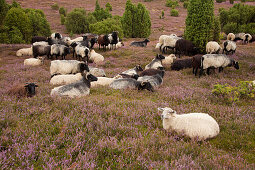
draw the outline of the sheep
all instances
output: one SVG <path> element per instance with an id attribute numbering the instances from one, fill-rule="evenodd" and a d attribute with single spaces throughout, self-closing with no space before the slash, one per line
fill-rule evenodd
<path id="1" fill-rule="evenodd" d="M 209 115 L 205 113 L 195 113 L 181 114 L 177 114 L 176 111 L 175 111 L 168 107 L 164 107 L 166 108 L 158 108 L 159 111 L 162 111 L 161 117 L 163 120 L 163 128 L 168 131 L 171 130 L 175 131 L 179 134 L 183 134 L 188 137 L 192 139 L 196 139 L 200 141 L 215 137 L 219 134 L 220 130 L 219 126 L 215 119 Z"/>
<path id="2" fill-rule="evenodd" d="M 162 60 L 162 65 L 165 67 L 170 67 L 173 62 L 176 58 L 177 57 L 173 54 L 168 55 L 170 56 L 164 57 L 166 58 Z"/>
<path id="3" fill-rule="evenodd" d="M 131 78 L 125 78 L 121 79 L 117 79 L 112 82 L 109 86 L 114 89 L 135 89 L 142 90 L 147 89 L 148 91 L 152 91 L 153 93 L 154 89 L 153 86 L 148 82 L 141 82 Z"/>
<path id="4" fill-rule="evenodd" d="M 47 38 L 46 37 L 38 36 L 33 36 L 32 39 L 31 43 L 34 44 L 32 43 L 43 41 L 47 41 Z"/>
<path id="5" fill-rule="evenodd" d="M 13 86 L 10 90 L 8 90 L 7 94 L 9 95 L 13 95 L 17 97 L 17 98 L 26 97 L 31 97 L 35 95 L 36 94 L 35 87 L 37 87 L 39 86 L 34 83 L 26 83 L 26 85 L 21 85 L 21 84 Z"/>
<path id="6" fill-rule="evenodd" d="M 74 42 L 71 44 L 71 48 L 72 46 L 74 50 L 73 53 L 73 58 L 74 56 L 74 52 L 76 55 L 76 60 L 78 56 L 79 60 L 83 59 L 85 62 L 86 60 L 87 64 L 90 56 L 90 51 L 88 47 L 84 46 L 83 46 L 80 44 L 76 42 Z"/>
<path id="7" fill-rule="evenodd" d="M 132 78 L 136 80 L 138 79 L 139 75 L 137 74 L 132 74 L 132 75 L 120 73 L 121 74 L 119 74 L 113 78 L 117 79 L 126 78 Z"/>
<path id="8" fill-rule="evenodd" d="M 173 51 L 175 48 L 177 40 L 181 39 L 183 38 L 178 37 L 174 34 L 169 35 L 171 36 L 166 36 L 164 39 L 163 45 L 161 47 L 162 52 L 164 53 L 167 51 L 164 51 L 168 48 L 172 49 Z"/>
<path id="9" fill-rule="evenodd" d="M 100 54 L 98 52 L 97 54 L 93 48 L 90 52 L 90 56 L 89 60 L 92 61 L 92 62 L 97 64 L 103 62 L 104 61 L 104 57 Z"/>
<path id="10" fill-rule="evenodd" d="M 206 46 L 206 50 L 207 54 L 213 54 L 211 53 L 219 54 L 219 53 L 221 49 L 220 45 L 215 41 L 209 41 Z"/>
<path id="11" fill-rule="evenodd" d="M 239 64 L 234 59 L 230 58 L 226 55 L 222 54 L 206 54 L 201 57 L 201 68 L 200 72 L 199 77 L 202 75 L 204 70 L 207 69 L 207 73 L 208 75 L 210 74 L 209 69 L 212 68 L 219 68 L 219 72 L 223 71 L 224 66 L 225 67 L 229 67 L 233 66 L 234 68 L 239 69 Z"/>
<path id="12" fill-rule="evenodd" d="M 223 42 L 223 47 L 224 45 L 222 55 L 223 53 L 224 55 L 224 51 L 227 51 L 225 53 L 228 54 L 231 52 L 233 53 L 231 54 L 235 53 L 237 47 L 235 42 L 233 41 L 227 40 Z"/>
<path id="13" fill-rule="evenodd" d="M 234 41 L 242 40 L 243 42 L 245 39 L 245 33 L 237 33 L 239 34 L 235 34 L 235 38 Z"/>
<path id="14" fill-rule="evenodd" d="M 145 70 L 150 69 L 157 69 L 159 67 L 163 67 L 162 62 L 163 58 L 164 60 L 165 58 L 163 55 L 157 54 L 155 58 L 148 64 L 145 66 Z"/>
<path id="15" fill-rule="evenodd" d="M 156 75 L 148 76 L 146 76 L 138 77 L 137 81 L 144 82 L 148 82 L 154 87 L 161 85 L 163 82 L 163 77 L 162 79 L 161 75 L 157 74 Z"/>
<path id="16" fill-rule="evenodd" d="M 37 58 L 38 56 L 42 56 L 46 55 L 48 59 L 50 58 L 51 54 L 50 55 L 51 51 L 51 46 L 47 45 L 47 46 L 38 45 L 34 45 L 33 47 L 32 45 L 32 49 L 34 58 Z"/>
<path id="17" fill-rule="evenodd" d="M 131 42 L 130 46 L 142 47 L 146 47 L 148 42 L 151 42 L 147 39 L 143 40 L 145 41 L 137 41 Z"/>
<path id="18" fill-rule="evenodd" d="M 115 48 L 116 50 L 116 45 L 119 41 L 118 34 L 118 32 L 114 31 L 112 33 L 108 35 L 108 38 L 110 42 L 111 47 L 113 50 L 113 46 L 115 43 Z"/>
<path id="19" fill-rule="evenodd" d="M 247 33 L 243 36 L 246 38 L 242 41 L 245 43 L 249 43 L 252 39 L 252 36 L 248 33 Z"/>
<path id="20" fill-rule="evenodd" d="M 33 46 L 38 45 L 45 46 L 49 45 L 49 43 L 45 41 L 38 41 L 40 42 L 35 42 L 32 44 Z"/>
<path id="21" fill-rule="evenodd" d="M 75 74 L 59 75 L 57 75 L 51 78 L 50 83 L 52 85 L 70 84 L 73 83 L 80 81 L 82 79 L 82 75 L 81 73 L 77 73 Z"/>
<path id="22" fill-rule="evenodd" d="M 24 48 L 20 49 L 16 52 L 16 56 L 20 57 L 23 56 L 32 56 L 33 54 L 32 47 L 28 48 Z"/>
<path id="23" fill-rule="evenodd" d="M 89 70 L 91 70 L 89 72 L 93 75 L 97 77 L 105 77 L 106 75 L 104 70 L 102 69 L 89 66 Z"/>
<path id="24" fill-rule="evenodd" d="M 176 41 L 175 50 L 175 54 L 177 55 L 178 53 L 180 59 L 180 57 L 181 53 L 184 53 L 186 55 L 196 55 L 198 52 L 198 48 L 196 47 L 195 46 L 191 41 L 182 39 L 180 39 Z"/>
<path id="25" fill-rule="evenodd" d="M 252 40 L 251 38 L 250 42 L 254 42 L 255 40 L 255 35 L 252 35 Z"/>
<path id="26" fill-rule="evenodd" d="M 160 49 L 160 48 L 162 44 L 158 43 L 157 43 L 155 47 L 155 49 Z"/>
<path id="27" fill-rule="evenodd" d="M 122 72 L 121 74 L 125 74 L 132 75 L 137 74 L 141 71 L 143 71 L 142 67 L 139 65 L 135 66 L 135 67 L 128 70 Z"/>
<path id="28" fill-rule="evenodd" d="M 97 77 L 98 80 L 96 81 L 91 82 L 91 87 L 102 86 L 109 86 L 115 79 L 115 78 L 101 77 Z"/>
<path id="29" fill-rule="evenodd" d="M 185 58 L 187 59 L 182 59 L 176 60 L 172 63 L 171 68 L 171 70 L 175 70 L 177 71 L 187 68 L 191 68 L 192 66 L 192 58 Z"/>
<path id="30" fill-rule="evenodd" d="M 164 70 L 152 69 L 148 69 L 143 71 L 138 75 L 142 77 L 143 76 L 152 76 L 157 74 L 161 76 L 163 79 L 165 72 Z"/>
<path id="31" fill-rule="evenodd" d="M 235 40 L 235 34 L 231 33 L 230 32 L 227 36 L 227 40 L 235 41 L 233 40 Z"/>
<path id="32" fill-rule="evenodd" d="M 57 44 L 53 44 L 51 47 L 51 56 L 54 56 L 55 55 L 57 60 L 58 56 L 61 56 L 63 61 L 64 58 L 65 60 L 66 55 L 69 54 L 70 54 L 70 49 L 64 45 Z"/>
<path id="33" fill-rule="evenodd" d="M 93 47 L 96 42 L 96 38 L 90 38 L 90 40 L 87 36 L 83 36 L 83 40 L 81 41 L 79 41 L 77 42 L 83 46 L 90 48 L 94 48 Z"/>
<path id="34" fill-rule="evenodd" d="M 24 60 L 24 65 L 34 66 L 38 66 L 43 64 L 44 62 L 44 57 L 39 57 L 37 58 L 29 58 Z"/>
<path id="35" fill-rule="evenodd" d="M 99 48 L 100 50 L 100 46 L 103 46 L 103 49 L 106 50 L 106 48 L 110 43 L 110 39 L 109 41 L 108 35 L 100 35 L 98 38 L 98 42 Z"/>
<path id="36" fill-rule="evenodd" d="M 201 69 L 201 59 L 202 55 L 195 55 L 197 56 L 193 56 L 192 60 L 193 74 L 195 74 L 196 77 L 197 73 L 198 68 Z"/>
<path id="37" fill-rule="evenodd" d="M 55 61 L 51 61 L 50 70 L 51 77 L 55 76 L 53 75 L 64 74 L 73 74 L 81 72 L 81 70 L 83 70 L 90 71 L 88 67 L 88 65 L 83 62 L 82 62 L 75 60 L 53 60 Z"/>
<path id="38" fill-rule="evenodd" d="M 56 32 L 57 33 L 52 33 L 51 36 L 52 39 L 61 39 L 62 37 L 62 35 L 60 33 Z"/>
<path id="39" fill-rule="evenodd" d="M 124 43 L 122 42 L 118 42 L 116 45 L 116 47 L 117 49 L 122 47 L 123 45 L 124 47 Z"/>
<path id="40" fill-rule="evenodd" d="M 74 83 L 61 86 L 55 88 L 51 90 L 51 96 L 60 96 L 60 97 L 64 96 L 71 97 L 71 98 L 85 96 L 90 94 L 90 89 L 92 80 L 93 81 L 97 81 L 97 77 L 94 76 L 88 72 L 86 73 L 83 72 L 82 75 L 82 80 Z"/>

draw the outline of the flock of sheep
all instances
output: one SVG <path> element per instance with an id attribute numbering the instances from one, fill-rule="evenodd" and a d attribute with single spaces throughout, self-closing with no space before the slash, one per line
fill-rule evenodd
<path id="1" fill-rule="evenodd" d="M 210 70 L 219 68 L 219 73 L 226 67 L 233 66 L 239 70 L 238 62 L 229 57 L 228 54 L 236 52 L 236 40 L 241 39 L 245 43 L 254 41 L 254 37 L 244 33 L 235 35 L 231 33 L 227 36 L 227 40 L 223 42 L 223 49 L 216 41 L 210 41 L 206 46 L 206 51 L 208 54 L 202 55 L 198 55 L 198 50 L 192 42 L 184 39 L 174 34 L 168 35 L 161 35 L 155 48 L 165 53 L 168 49 L 172 49 L 175 53 L 168 56 L 164 56 L 158 53 L 150 63 L 146 65 L 144 70 L 138 65 L 111 78 L 106 76 L 104 70 L 88 66 L 89 61 L 96 63 L 104 62 L 104 57 L 93 49 L 94 44 L 96 43 L 105 50 L 108 49 L 119 48 L 125 45 L 119 39 L 117 31 L 110 34 L 97 36 L 93 34 L 86 34 L 82 37 L 79 37 L 72 40 L 68 37 L 63 37 L 58 33 L 53 33 L 49 38 L 41 37 L 33 37 L 32 42 L 32 47 L 18 50 L 16 56 L 34 56 L 34 58 L 24 59 L 24 65 L 34 66 L 43 64 L 45 55 L 49 59 L 53 59 L 54 55 L 56 60 L 51 61 L 50 70 L 51 77 L 50 84 L 59 86 L 52 89 L 51 96 L 59 96 L 78 97 L 90 94 L 90 88 L 95 87 L 99 85 L 103 86 L 107 86 L 114 89 L 134 89 L 141 90 L 145 89 L 152 91 L 163 83 L 163 79 L 165 72 L 165 68 L 171 68 L 171 70 L 180 70 L 186 68 L 193 68 L 193 72 L 196 76 L 198 69 L 200 69 L 200 77 L 206 69 L 209 76 Z M 203 140 L 217 136 L 220 130 L 217 122 L 210 116 L 204 113 L 194 113 L 177 115 L 175 110 L 168 108 L 158 108 L 159 111 L 162 111 L 163 128 L 167 130 L 172 129 L 179 133 L 183 133 L 190 138 L 196 138 L 199 140 Z M 25 94 L 30 97 L 35 95 L 35 87 L 38 87 L 33 82 L 24 87 L 14 88 L 9 91 L 10 94 Z M 149 40 L 145 39 L 144 41 L 136 42 L 132 42 L 130 46 L 146 47 Z M 71 48 L 73 52 L 73 57 L 77 60 L 65 60 L 66 55 L 71 53 Z M 187 55 L 196 55 L 191 58 L 180 59 L 181 53 Z M 179 59 L 174 55 L 179 55 Z M 57 59 L 61 56 L 62 60 Z M 218 54 L 222 50 L 222 54 Z"/>

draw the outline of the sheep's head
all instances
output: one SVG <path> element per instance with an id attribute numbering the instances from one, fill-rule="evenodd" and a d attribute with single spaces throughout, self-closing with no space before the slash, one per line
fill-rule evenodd
<path id="1" fill-rule="evenodd" d="M 144 40 L 146 43 L 150 42 L 147 38 Z"/>
<path id="2" fill-rule="evenodd" d="M 176 113 L 177 112 L 168 107 L 163 108 L 159 107 L 158 110 L 164 112 L 161 114 L 161 118 L 164 119 L 168 119 L 172 117 L 173 117 L 174 113 L 175 115 Z"/>
<path id="3" fill-rule="evenodd" d="M 138 65 L 134 68 L 138 71 L 143 71 L 142 67 L 139 65 Z"/>
<path id="4" fill-rule="evenodd" d="M 64 50 L 64 51 L 66 54 L 70 54 L 71 52 L 70 48 L 69 47 L 65 47 Z"/>
<path id="5" fill-rule="evenodd" d="M 97 77 L 89 73 L 86 74 L 86 78 L 89 82 L 96 81 L 99 79 Z"/>
<path id="6" fill-rule="evenodd" d="M 162 55 L 160 54 L 157 54 L 156 57 L 156 59 L 162 60 L 166 58 Z"/>
<path id="7" fill-rule="evenodd" d="M 239 69 L 239 66 L 238 62 L 234 61 L 233 62 L 234 68 Z"/>
<path id="8" fill-rule="evenodd" d="M 38 59 L 42 62 L 40 63 L 44 64 L 44 61 L 45 57 L 38 57 Z"/>
<path id="9" fill-rule="evenodd" d="M 84 72 L 85 71 L 89 72 L 89 68 L 87 64 L 83 63 L 80 63 L 80 72 Z"/>
<path id="10" fill-rule="evenodd" d="M 143 81 L 145 82 L 140 82 L 142 83 L 138 86 L 138 90 L 142 90 L 147 89 L 149 91 L 154 92 L 154 88 L 153 87 L 150 83 L 151 82 Z"/>
<path id="11" fill-rule="evenodd" d="M 35 87 L 37 87 L 39 86 L 34 83 L 25 83 L 28 85 L 23 86 L 26 88 L 27 96 L 30 97 L 34 96 L 35 94 Z"/>
<path id="12" fill-rule="evenodd" d="M 130 77 L 136 80 L 140 77 L 139 76 L 138 74 L 134 74 Z"/>

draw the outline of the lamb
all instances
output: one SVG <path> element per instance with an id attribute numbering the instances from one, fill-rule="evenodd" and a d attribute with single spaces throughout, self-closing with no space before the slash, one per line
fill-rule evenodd
<path id="1" fill-rule="evenodd" d="M 66 55 L 69 54 L 70 54 L 70 49 L 64 45 L 57 44 L 53 44 L 51 47 L 51 56 L 54 56 L 55 55 L 57 60 L 58 56 L 61 56 L 63 61 L 64 58 L 65 60 Z"/>
<path id="2" fill-rule="evenodd" d="M 101 77 L 97 77 L 98 80 L 96 81 L 91 82 L 91 87 L 102 86 L 109 86 L 115 79 L 115 78 Z"/>
<path id="3" fill-rule="evenodd" d="M 234 52 L 235 53 L 237 47 L 235 42 L 234 41 L 226 40 L 228 41 L 224 41 L 223 44 L 224 48 L 223 49 L 223 53 L 222 51 L 223 55 L 225 50 L 226 52 L 224 53 L 229 54 L 231 51 L 233 55 Z"/>
<path id="4" fill-rule="evenodd" d="M 82 71 L 80 70 L 85 70 L 90 71 L 87 65 L 83 62 L 82 62 L 75 60 L 53 60 L 55 61 L 51 61 L 50 70 L 51 77 L 55 76 L 53 75 L 64 74 L 72 74 L 79 73 Z"/>
<path id="5" fill-rule="evenodd" d="M 9 95 L 13 95 L 17 97 L 17 98 L 26 97 L 31 97 L 35 95 L 36 94 L 35 90 L 36 89 L 34 88 L 39 86 L 34 83 L 26 83 L 26 85 L 18 85 L 14 86 L 9 90 L 8 90 L 7 94 Z"/>
<path id="6" fill-rule="evenodd" d="M 206 50 L 207 54 L 213 54 L 211 53 L 219 54 L 219 53 L 221 49 L 220 45 L 215 41 L 209 41 L 206 46 Z"/>
<path id="7" fill-rule="evenodd" d="M 177 71 L 187 68 L 191 68 L 192 66 L 192 58 L 187 58 L 183 59 L 175 60 L 171 66 L 171 70 L 175 70 Z"/>
<path id="8" fill-rule="evenodd" d="M 162 65 L 165 67 L 170 67 L 173 62 L 176 58 L 177 57 L 173 54 L 168 55 L 170 56 L 164 57 L 166 58 L 162 60 Z"/>
<path id="9" fill-rule="evenodd" d="M 161 76 L 163 79 L 165 72 L 164 70 L 152 69 L 148 69 L 143 71 L 138 75 L 142 77 L 143 76 L 150 76 L 157 75 L 157 74 Z"/>
<path id="10" fill-rule="evenodd" d="M 196 77 L 198 69 L 198 68 L 201 69 L 201 59 L 202 55 L 195 55 L 197 56 L 193 56 L 192 60 L 193 74 L 195 74 Z"/>
<path id="11" fill-rule="evenodd" d="M 196 47 L 195 46 L 191 41 L 182 39 L 178 39 L 180 40 L 177 40 L 175 47 L 175 51 L 176 49 L 175 54 L 177 55 L 178 53 L 180 59 L 180 56 L 183 52 L 186 55 L 196 55 L 198 52 L 198 48 Z"/>
<path id="12" fill-rule="evenodd" d="M 47 41 L 47 38 L 46 37 L 38 36 L 33 36 L 32 39 L 31 43 L 34 44 L 32 43 L 43 41 Z"/>
<path id="13" fill-rule="evenodd" d="M 26 59 L 24 61 L 24 65 L 34 66 L 38 66 L 43 64 L 44 62 L 44 57 L 40 57 L 36 58 L 32 58 Z"/>
<path id="14" fill-rule="evenodd" d="M 152 86 L 149 82 L 141 82 L 131 78 L 125 78 L 121 79 L 117 79 L 112 82 L 109 86 L 114 89 L 136 89 L 141 90 L 148 89 L 146 90 L 151 91 L 153 92 L 154 90 Z"/>
<path id="15" fill-rule="evenodd" d="M 32 47 L 28 48 L 24 48 L 20 49 L 16 52 L 16 56 L 20 57 L 23 56 L 32 56 L 33 54 Z"/>
<path id="16" fill-rule="evenodd" d="M 143 71 L 142 67 L 139 65 L 138 65 L 133 68 L 125 71 L 120 74 L 125 74 L 132 75 L 137 74 L 141 71 Z"/>
<path id="17" fill-rule="evenodd" d="M 137 41 L 131 42 L 130 46 L 142 47 L 146 47 L 148 42 L 151 42 L 147 39 L 143 40 L 145 41 Z"/>
<path id="18" fill-rule="evenodd" d="M 90 56 L 89 60 L 92 61 L 92 62 L 97 64 L 103 62 L 104 61 L 104 57 L 100 54 L 98 52 L 97 54 L 93 48 L 90 52 Z"/>
<path id="19" fill-rule="evenodd" d="M 155 87 L 161 85 L 163 82 L 163 78 L 158 74 L 150 76 L 143 76 L 138 78 L 137 81 L 144 82 L 148 82 L 153 86 L 151 87 Z"/>
<path id="20" fill-rule="evenodd" d="M 219 134 L 220 130 L 219 126 L 215 119 L 209 115 L 205 113 L 197 113 L 181 114 L 177 114 L 176 111 L 175 111 L 168 107 L 164 107 L 166 108 L 158 108 L 158 110 L 164 112 L 160 115 L 163 120 L 163 128 L 168 131 L 171 130 L 175 131 L 179 134 L 183 134 L 188 137 L 192 139 L 196 139 L 200 141 L 215 137 Z"/>
<path id="21" fill-rule="evenodd" d="M 155 58 L 148 64 L 145 66 L 145 70 L 150 69 L 156 69 L 160 67 L 163 67 L 162 62 L 163 58 L 164 60 L 165 58 L 163 55 L 157 54 Z"/>
<path id="22" fill-rule="evenodd" d="M 200 72 L 199 77 L 202 75 L 204 70 L 207 69 L 207 73 L 208 75 L 210 74 L 209 69 L 212 68 L 219 68 L 219 72 L 223 71 L 223 68 L 227 67 L 231 67 L 232 66 L 237 69 L 239 69 L 239 64 L 234 59 L 230 58 L 226 55 L 222 54 L 205 54 L 207 55 L 203 55 L 201 59 L 201 68 Z"/>
<path id="23" fill-rule="evenodd" d="M 64 96 L 71 97 L 71 98 L 85 96 L 90 94 L 90 89 L 92 80 L 93 81 L 97 81 L 97 77 L 94 76 L 88 72 L 86 73 L 82 72 L 82 75 L 83 77 L 81 81 L 70 84 L 65 85 L 57 87 L 51 90 L 51 96 L 60 96 L 60 97 Z"/>
<path id="24" fill-rule="evenodd" d="M 57 33 L 52 33 L 51 36 L 52 39 L 61 39 L 62 37 L 62 35 L 60 33 L 56 32 Z"/>
<path id="25" fill-rule="evenodd" d="M 235 34 L 231 33 L 230 32 L 227 36 L 227 40 L 235 41 L 233 40 L 235 40 Z"/>
<path id="26" fill-rule="evenodd" d="M 89 70 L 91 70 L 89 72 L 93 75 L 97 77 L 105 77 L 106 75 L 104 70 L 102 69 L 89 66 Z"/>
<path id="27" fill-rule="evenodd" d="M 46 55 L 48 59 L 50 58 L 51 54 L 50 55 L 51 50 L 51 46 L 47 45 L 48 46 L 36 45 L 31 47 L 33 48 L 32 49 L 34 58 L 37 58 L 38 56 L 42 56 Z"/>
<path id="28" fill-rule="evenodd" d="M 38 45 L 45 46 L 49 45 L 49 43 L 45 41 L 38 41 L 40 42 L 35 42 L 32 44 L 33 46 Z"/>

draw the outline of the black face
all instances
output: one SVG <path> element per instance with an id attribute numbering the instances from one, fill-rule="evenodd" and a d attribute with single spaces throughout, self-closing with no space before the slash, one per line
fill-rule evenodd
<path id="1" fill-rule="evenodd" d="M 26 86 L 26 90 L 28 94 L 28 97 L 30 97 L 34 96 L 36 92 L 35 91 L 35 87 L 37 87 L 39 86 L 33 83 L 30 83 L 24 86 L 25 88 Z"/>
<path id="2" fill-rule="evenodd" d="M 86 70 L 88 72 L 89 72 L 89 68 L 87 64 L 83 63 L 80 63 L 80 72 L 82 72 Z"/>
<path id="3" fill-rule="evenodd" d="M 98 80 L 98 78 L 91 74 L 87 75 L 87 80 L 91 81 L 89 82 L 96 81 Z"/>
<path id="4" fill-rule="evenodd" d="M 143 71 L 142 67 L 139 65 L 137 65 L 136 68 L 138 71 Z"/>
<path id="5" fill-rule="evenodd" d="M 85 53 L 86 57 L 88 57 L 89 51 L 88 49 L 85 49 Z"/>
<path id="6" fill-rule="evenodd" d="M 158 70 L 165 70 L 165 68 L 163 67 L 157 67 Z"/>
<path id="7" fill-rule="evenodd" d="M 71 50 L 70 52 L 70 48 L 66 47 L 65 48 L 64 50 L 66 54 L 70 54 Z"/>
<path id="8" fill-rule="evenodd" d="M 130 77 L 133 78 L 136 80 L 139 78 L 139 75 L 135 74 Z"/>
<path id="9" fill-rule="evenodd" d="M 70 46 L 74 48 L 78 45 L 76 42 L 72 42 Z"/>
<path id="10" fill-rule="evenodd" d="M 160 54 L 157 54 L 156 59 L 160 59 L 161 60 L 166 58 L 162 55 Z"/>
<path id="11" fill-rule="evenodd" d="M 145 39 L 145 42 L 151 42 L 147 39 Z"/>
<path id="12" fill-rule="evenodd" d="M 83 36 L 83 40 L 84 42 L 87 38 L 87 36 Z"/>
<path id="13" fill-rule="evenodd" d="M 152 85 L 148 82 L 142 82 L 138 88 L 138 90 L 142 90 L 147 89 L 149 91 L 154 92 L 154 89 Z"/>
<path id="14" fill-rule="evenodd" d="M 234 60 L 234 68 L 239 69 L 239 65 L 237 61 L 236 63 Z"/>
<path id="15" fill-rule="evenodd" d="M 61 39 L 61 37 L 60 33 L 55 33 L 55 38 L 60 39 Z"/>

